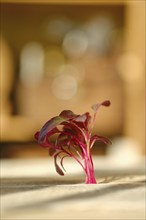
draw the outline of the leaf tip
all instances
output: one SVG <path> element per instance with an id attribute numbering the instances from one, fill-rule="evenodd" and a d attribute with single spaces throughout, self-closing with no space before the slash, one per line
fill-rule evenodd
<path id="1" fill-rule="evenodd" d="M 109 100 L 105 100 L 105 101 L 100 104 L 107 107 L 111 105 L 111 102 Z"/>
<path id="2" fill-rule="evenodd" d="M 34 137 L 37 141 L 38 140 L 39 134 L 38 130 L 34 135 Z"/>

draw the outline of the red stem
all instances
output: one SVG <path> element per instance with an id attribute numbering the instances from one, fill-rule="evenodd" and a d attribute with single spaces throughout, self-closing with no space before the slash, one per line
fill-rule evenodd
<path id="1" fill-rule="evenodd" d="M 94 171 L 94 167 L 92 159 L 92 155 L 90 154 L 91 155 L 86 154 L 84 160 L 85 167 L 86 173 L 86 179 L 85 183 L 88 184 L 96 184 L 96 181 Z"/>

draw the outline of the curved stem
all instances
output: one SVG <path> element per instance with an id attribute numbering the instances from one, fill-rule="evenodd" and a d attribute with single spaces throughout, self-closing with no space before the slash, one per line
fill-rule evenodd
<path id="1" fill-rule="evenodd" d="M 70 136 L 72 141 L 74 141 L 75 140 L 79 147 L 82 149 L 83 153 L 84 154 L 85 154 L 86 144 L 81 142 L 77 137 L 76 139 L 76 136 L 71 134 L 67 132 L 61 132 L 64 134 Z"/>
<path id="2" fill-rule="evenodd" d="M 93 129 L 95 123 L 97 111 L 95 113 L 94 111 L 93 119 L 91 123 L 91 126 L 89 134 L 89 139 L 90 139 Z"/>
<path id="3" fill-rule="evenodd" d="M 86 172 L 85 168 L 78 158 L 73 154 L 69 148 L 68 147 L 69 151 L 69 152 L 63 148 L 62 148 L 64 152 L 68 154 L 68 156 L 69 154 L 71 158 L 72 156 L 82 167 L 85 172 Z"/>

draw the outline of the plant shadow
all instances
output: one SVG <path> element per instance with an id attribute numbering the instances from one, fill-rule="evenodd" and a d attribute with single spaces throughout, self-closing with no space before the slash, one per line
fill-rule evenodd
<path id="1" fill-rule="evenodd" d="M 0 194 L 2 195 L 14 193 L 24 192 L 28 191 L 37 190 L 45 188 L 48 188 L 57 185 L 65 185 L 82 183 L 84 181 L 80 178 L 81 179 L 77 178 L 69 179 L 68 180 L 64 179 L 61 180 L 56 178 L 45 178 L 40 177 L 42 178 L 3 178 L 1 179 L 0 190 Z"/>
<path id="2" fill-rule="evenodd" d="M 97 199 L 109 195 L 107 196 L 113 195 L 121 191 L 123 192 L 127 190 L 128 193 L 128 190 L 139 188 L 139 189 L 145 185 L 145 179 L 142 180 L 129 183 L 125 183 L 107 184 L 103 188 L 99 187 L 95 188 L 92 190 L 91 191 L 87 189 L 87 190 L 75 193 L 72 193 L 60 196 L 59 197 L 43 199 L 44 200 L 33 201 L 28 204 L 26 203 L 27 204 L 16 205 L 9 209 L 12 210 L 33 210 L 38 209 L 42 210 L 46 208 L 47 208 L 47 210 L 51 209 L 54 205 L 56 206 L 62 204 L 66 204 L 69 202 L 88 201 L 90 201 L 90 199 Z"/>
<path id="3" fill-rule="evenodd" d="M 30 178 L 1 178 L 0 190 L 0 194 L 2 195 L 16 193 L 29 191 L 42 189 L 44 188 L 48 188 L 57 185 L 62 185 L 79 184 L 84 183 L 84 176 L 79 174 L 75 176 L 59 177 L 53 177 L 49 178 L 45 177 L 38 178 L 40 177 Z M 114 171 L 116 172 L 111 171 L 99 170 L 95 170 L 96 180 L 97 178 L 97 184 L 114 183 L 127 182 L 131 182 L 135 181 L 135 176 L 138 176 L 143 177 L 143 173 L 141 172 L 133 173 L 128 171 L 120 172 Z M 145 181 L 144 178 L 143 181 Z"/>

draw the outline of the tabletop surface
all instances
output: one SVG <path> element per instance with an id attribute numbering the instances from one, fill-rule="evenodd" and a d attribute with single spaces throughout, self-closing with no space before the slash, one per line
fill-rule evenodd
<path id="1" fill-rule="evenodd" d="M 118 220 L 137 219 L 141 220 L 145 218 L 145 168 L 145 164 L 144 159 L 134 164 L 122 166 L 119 164 L 115 164 L 114 161 L 104 157 L 95 157 L 94 160 L 97 184 L 92 184 L 90 185 L 84 184 L 84 174 L 81 168 L 72 160 L 65 160 L 65 166 L 67 171 L 65 176 L 60 176 L 56 174 L 52 159 L 43 158 L 37 159 L 5 159 L 1 160 L 1 219 L 6 220 L 15 220 L 40 219 L 44 220 L 51 219 L 69 219 L 108 219 L 106 220 L 114 219 Z"/>

